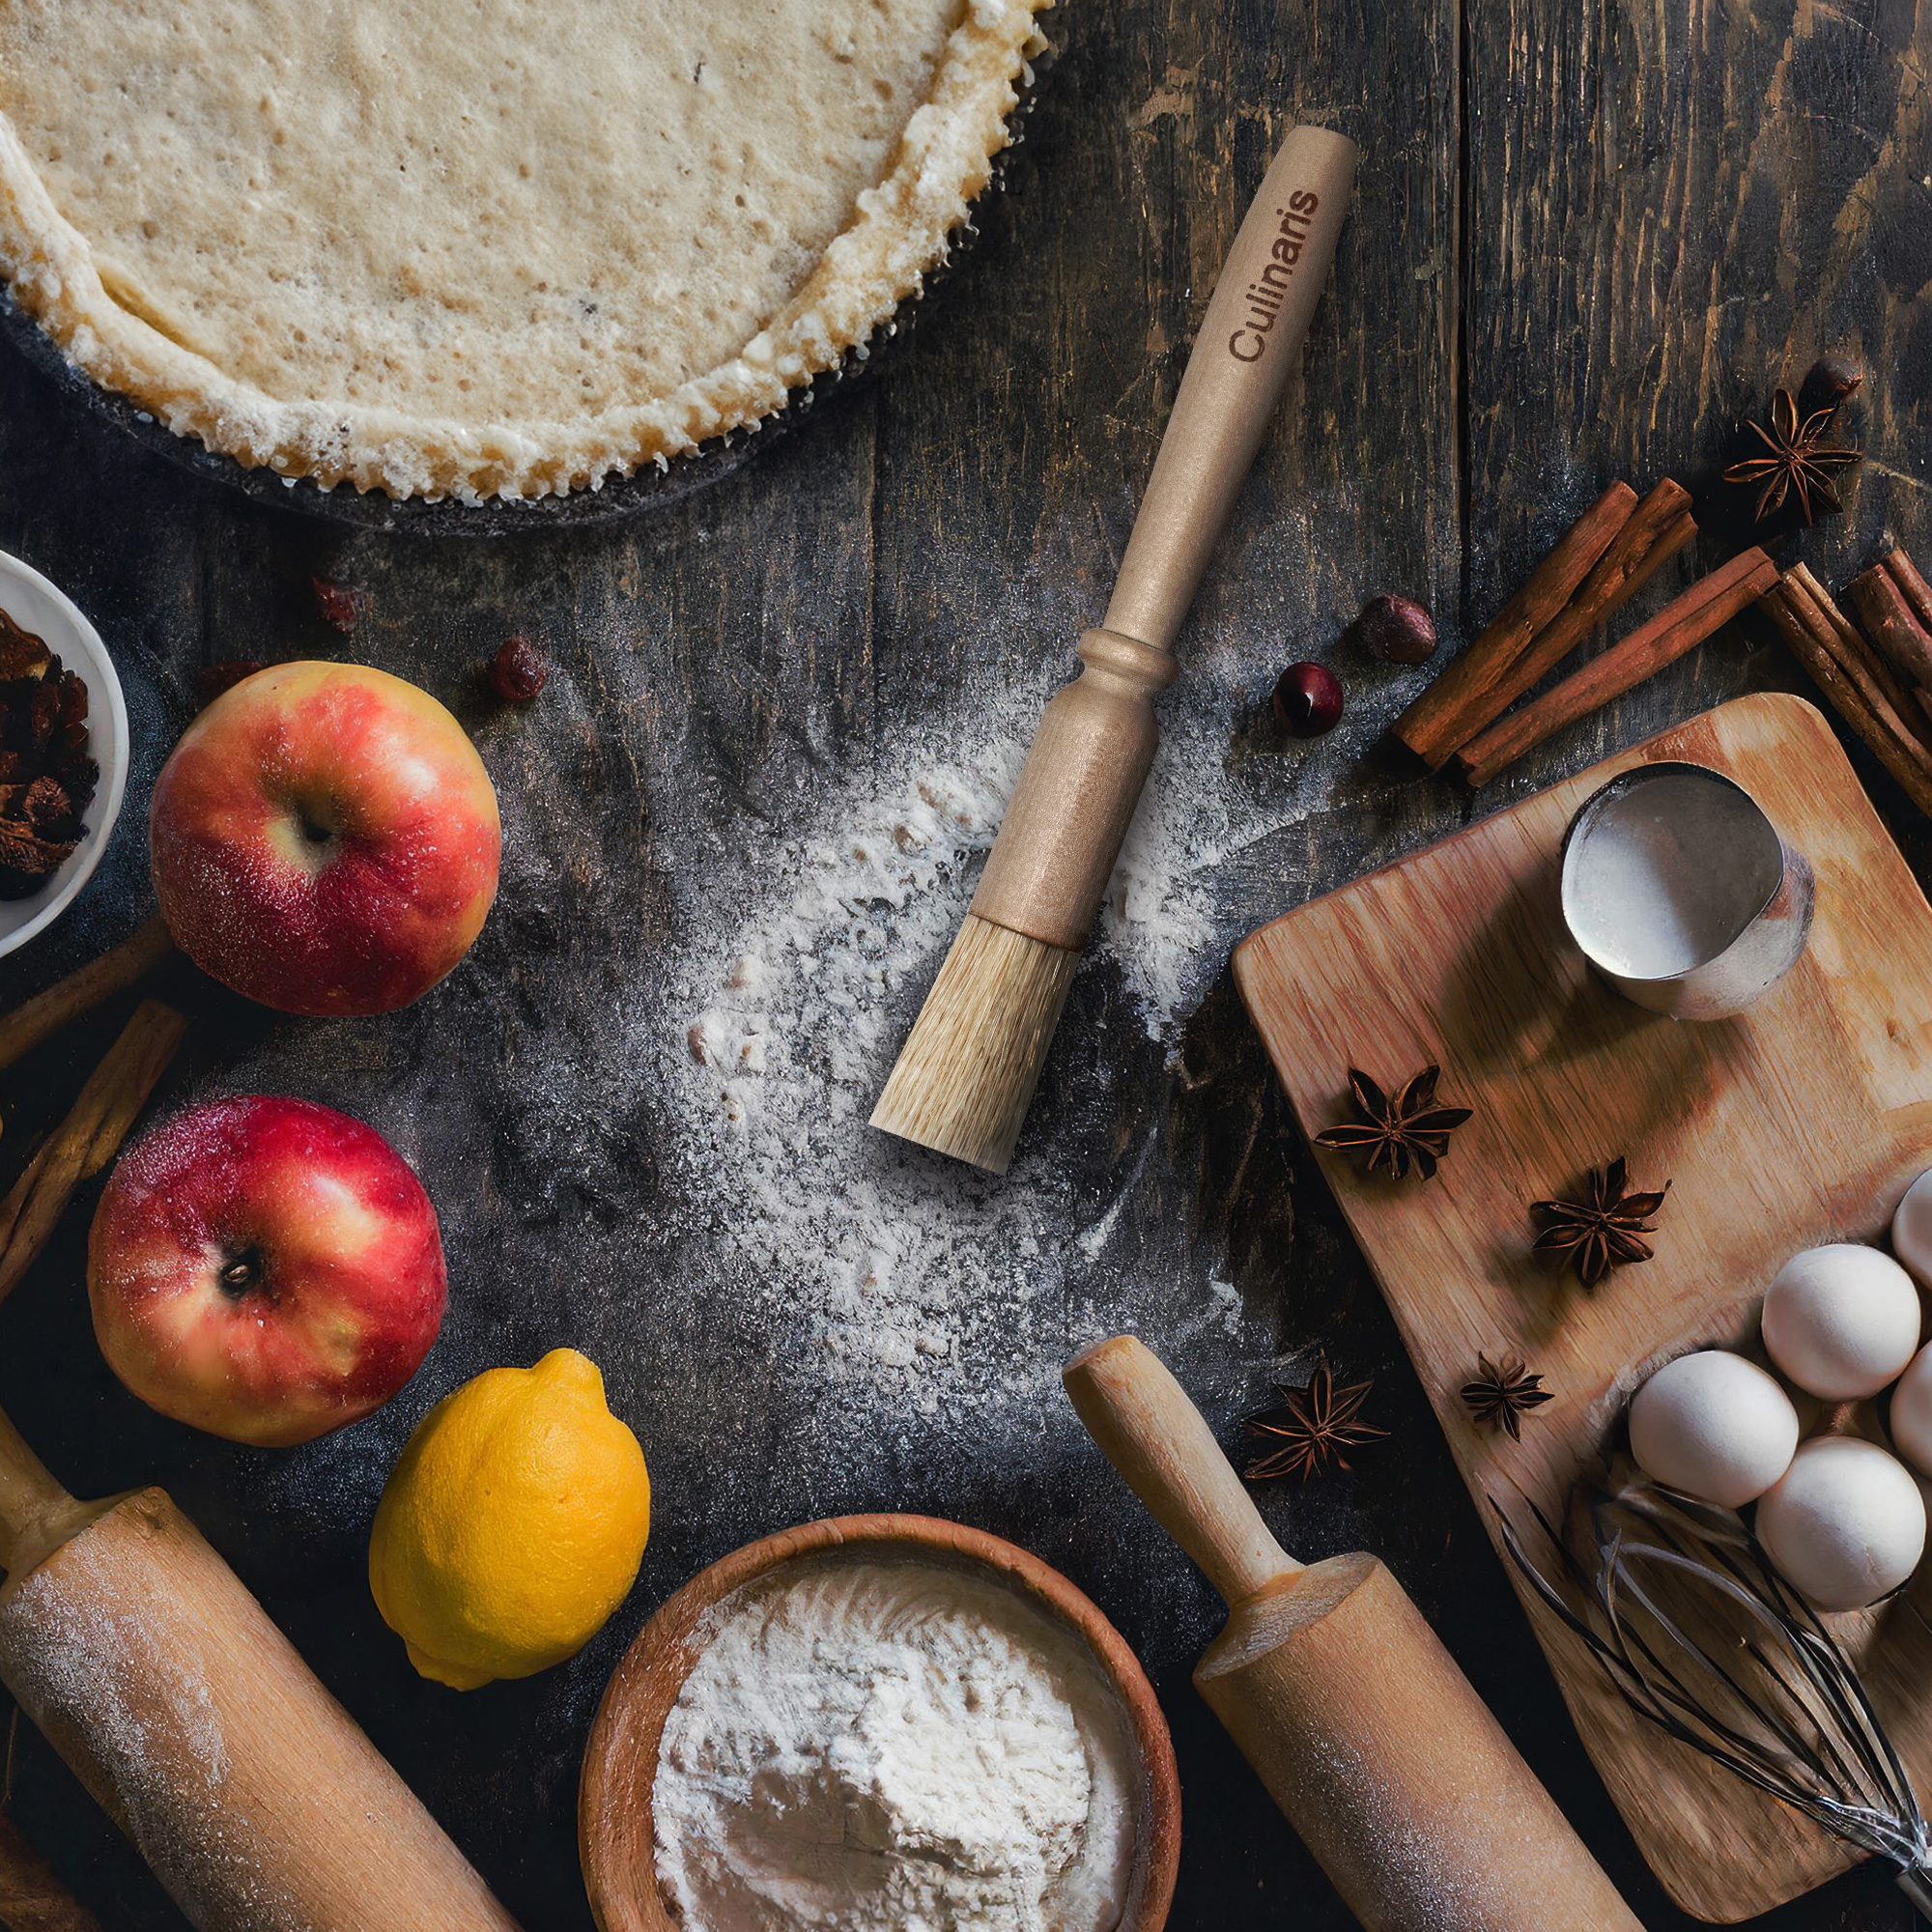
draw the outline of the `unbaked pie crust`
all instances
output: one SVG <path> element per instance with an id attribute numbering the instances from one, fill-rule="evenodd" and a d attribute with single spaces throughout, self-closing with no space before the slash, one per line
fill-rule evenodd
<path id="1" fill-rule="evenodd" d="M 86 375 L 242 464 L 406 497 L 530 497 L 593 486 L 782 408 L 789 390 L 837 364 L 923 285 L 1004 143 L 1038 0 L 0 0 L 0 266 L 22 304 Z"/>

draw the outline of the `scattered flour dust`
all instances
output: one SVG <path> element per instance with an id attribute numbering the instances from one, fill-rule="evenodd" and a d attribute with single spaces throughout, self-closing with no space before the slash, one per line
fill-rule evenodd
<path id="1" fill-rule="evenodd" d="M 1095 1261 L 1138 1170 L 1132 1163 L 1111 1203 L 1082 1199 L 1050 1155 L 1023 1158 L 998 1181 L 868 1129 L 867 1118 L 923 993 L 969 903 L 978 860 L 990 847 L 1038 710 L 1030 693 L 977 744 L 946 753 L 913 742 L 896 749 L 897 772 L 835 797 L 813 835 L 785 845 L 748 884 L 749 914 L 737 927 L 701 933 L 671 970 L 676 998 L 669 1059 L 685 1093 L 677 1120 L 695 1123 L 685 1155 L 693 1185 L 716 1210 L 711 1225 L 747 1293 L 805 1326 L 833 1383 L 869 1383 L 918 1410 L 1042 1384 L 1057 1354 L 1027 1347 L 1073 1259 Z M 1215 863 L 1231 837 L 1222 774 L 1228 721 L 1184 714 L 1165 720 L 1166 738 L 1113 878 L 1090 954 L 1111 955 L 1154 1040 L 1163 1040 L 1219 975 L 1229 942 L 1211 894 Z M 1204 1318 L 1230 1323 L 1228 1302 L 1215 1296 Z"/>
<path id="2" fill-rule="evenodd" d="M 652 1792 L 656 1869 L 688 1932 L 1098 1932 L 1117 1924 L 1129 1895 L 1135 1825 L 1132 1747 L 1121 1704 L 1078 1641 L 996 1577 L 928 1562 L 838 1557 L 797 1564 L 722 1605 L 666 1724 Z"/>

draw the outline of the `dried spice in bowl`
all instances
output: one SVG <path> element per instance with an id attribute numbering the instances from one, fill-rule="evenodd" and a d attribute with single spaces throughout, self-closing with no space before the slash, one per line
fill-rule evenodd
<path id="1" fill-rule="evenodd" d="M 83 816 L 95 794 L 100 771 L 89 754 L 88 686 L 43 641 L 0 611 L 0 899 L 19 899 L 41 891 L 84 836 Z"/>

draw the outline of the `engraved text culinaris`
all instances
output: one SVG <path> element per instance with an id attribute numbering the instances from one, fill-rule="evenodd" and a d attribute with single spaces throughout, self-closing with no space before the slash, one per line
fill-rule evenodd
<path id="1" fill-rule="evenodd" d="M 1305 245 L 1321 198 L 1314 190 L 1299 190 L 1289 197 L 1287 208 L 1274 211 L 1280 218 L 1279 230 L 1257 280 L 1250 282 L 1244 293 L 1248 315 L 1229 339 L 1228 350 L 1236 360 L 1251 363 L 1260 361 L 1268 347 L 1267 334 L 1273 327 Z"/>

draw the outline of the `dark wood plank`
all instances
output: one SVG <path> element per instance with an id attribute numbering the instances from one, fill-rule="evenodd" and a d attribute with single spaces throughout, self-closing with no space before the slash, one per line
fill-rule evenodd
<path id="1" fill-rule="evenodd" d="M 1806 552 L 1834 578 L 1886 517 L 1920 549 L 1932 325 L 1923 290 L 1924 0 L 1861 11 L 1529 0 L 1465 9 L 1075 1 L 1007 189 L 882 371 L 714 489 L 631 525 L 487 544 L 344 534 L 189 480 L 70 410 L 13 356 L 0 356 L 0 540 L 71 589 L 115 648 L 137 723 L 134 800 L 99 885 L 47 942 L 0 966 L 0 1000 L 21 997 L 130 925 L 145 908 L 140 800 L 190 706 L 197 663 L 350 650 L 423 682 L 458 706 L 500 784 L 511 838 L 502 901 L 470 964 L 420 1008 L 375 1026 L 310 1027 L 212 1004 L 177 1093 L 236 1086 L 306 1093 L 372 1119 L 418 1163 L 441 1211 L 456 1285 L 446 1339 L 404 1398 L 356 1432 L 290 1455 L 242 1455 L 147 1416 L 100 1367 L 78 1297 L 82 1220 L 0 1314 L 0 1402 L 79 1489 L 161 1479 L 206 1528 L 532 1928 L 585 1925 L 570 1835 L 578 1755 L 600 1684 L 647 1611 L 700 1563 L 760 1531 L 845 1507 L 925 1507 L 1017 1536 L 1094 1592 L 1147 1659 L 1174 1723 L 1188 1808 L 1178 1932 L 1280 1918 L 1341 1932 L 1343 1913 L 1185 1681 L 1216 1617 L 1208 1591 L 1102 1468 L 1052 1386 L 1053 1364 L 1107 1326 L 1140 1327 L 1235 1441 L 1278 1355 L 1379 1377 L 1375 1414 L 1396 1434 L 1347 1477 L 1264 1501 L 1282 1537 L 1306 1555 L 1374 1547 L 1404 1577 L 1655 1930 L 1681 1923 L 1660 1906 L 1571 1733 L 1378 1301 L 1288 1120 L 1219 963 L 1250 926 L 1461 821 L 1463 801 L 1406 775 L 1377 741 L 1423 675 L 1347 661 L 1350 715 L 1320 748 L 1284 750 L 1265 724 L 1265 691 L 1280 664 L 1327 652 L 1362 596 L 1395 588 L 1431 600 L 1452 639 L 1494 608 L 1560 521 L 1611 473 L 1707 455 L 1730 415 L 1824 340 L 1861 341 L 1874 367 L 1865 436 L 1898 475 L 1866 477 L 1856 530 Z M 784 878 L 783 841 L 835 835 L 860 787 L 904 788 L 932 745 L 995 760 L 1059 677 L 1105 595 L 1215 264 L 1280 129 L 1297 113 L 1364 138 L 1359 205 L 1302 370 L 1186 634 L 1155 804 L 1194 836 L 1172 888 L 1200 941 L 1151 1036 L 1129 948 L 1100 952 L 1082 974 L 1017 1170 L 1029 1206 L 998 1233 L 1037 1240 L 1032 1294 L 1001 1303 L 1031 1378 L 998 1391 L 962 1371 L 890 1426 L 817 1375 L 811 1341 L 722 1232 L 745 1209 L 727 1174 L 694 1163 L 681 1088 L 638 1046 L 671 968 L 711 947 L 724 915 Z M 416 1681 L 374 1615 L 360 1567 L 369 1513 L 408 1427 L 465 1374 L 566 1340 L 596 1355 L 652 1459 L 659 1519 L 638 1594 L 583 1657 L 544 1678 L 458 1697 Z M 110 1922 L 143 1932 L 180 1922 L 43 1747 L 23 1741 L 14 1789 L 20 1820 Z M 1520 789 L 1701 701 L 1792 676 L 1779 652 L 1731 637 L 1511 781 Z M 2 1175 L 99 1048 L 99 1029 L 48 1047 L 0 1087 Z M 558 668 L 538 705 L 508 717 L 482 700 L 476 667 L 511 629 L 535 635 Z M 1770 1920 L 1784 1932 L 1905 1925 L 1876 1877 Z M 369 589 L 370 617 L 350 645 L 319 623 L 305 585 L 319 572 Z M 898 1168 L 893 1184 L 952 1202 L 969 1227 L 985 1204 L 937 1169 Z M 851 1171 L 871 1178 L 889 1157 L 855 1132 Z M 929 963 L 893 990 L 908 1019 Z"/>
<path id="2" fill-rule="evenodd" d="M 1920 0 L 1836 9 L 1760 4 L 1719 12 L 1662 4 L 1550 10 L 1519 4 L 1470 9 L 1468 223 L 1463 283 L 1468 385 L 1470 538 L 1464 616 L 1482 620 L 1500 604 L 1521 568 L 1611 474 L 1710 485 L 1737 422 L 1765 411 L 1774 385 L 1797 386 L 1817 354 L 1848 349 L 1870 372 L 1844 422 L 1870 453 L 1846 514 L 1778 545 L 1781 564 L 1803 557 L 1834 585 L 1871 562 L 1887 527 L 1921 555 L 1932 540 L 1924 479 L 1932 463 L 1926 290 L 1932 283 L 1932 230 L 1925 210 L 1925 53 L 1932 16 Z M 1778 683 L 1809 691 L 1781 649 L 1748 622 L 1732 627 L 1673 671 L 1522 763 L 1509 788 L 1519 792 L 1739 689 Z M 1662 574 L 1622 619 L 1628 629 L 1740 540 L 1737 526 L 1712 533 Z M 1922 824 L 1861 745 L 1856 764 L 1921 862 L 1930 851 Z"/>

